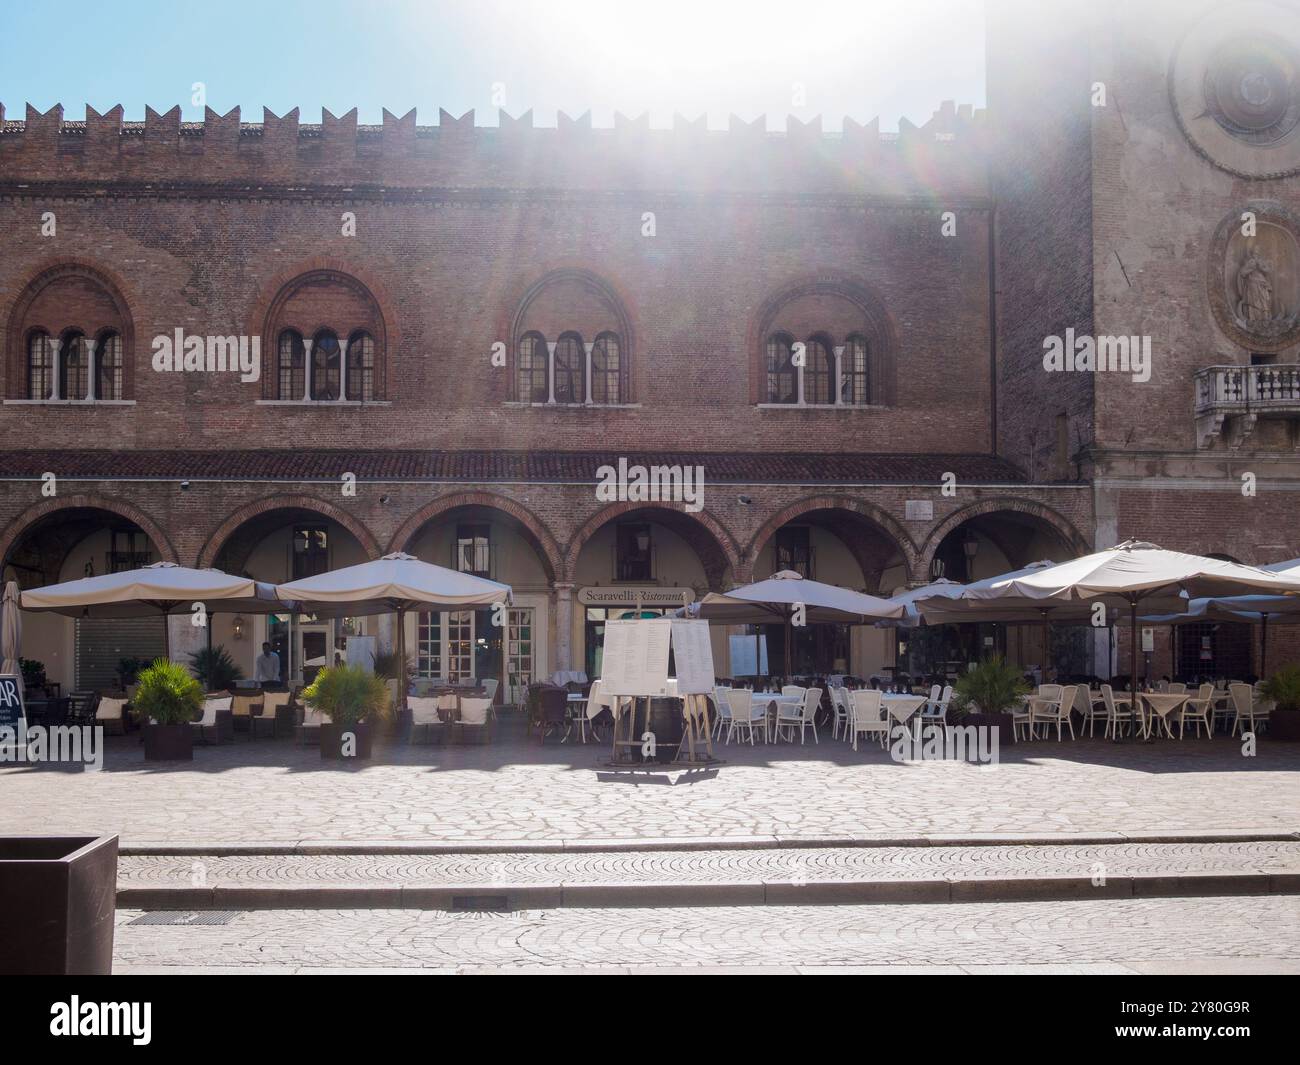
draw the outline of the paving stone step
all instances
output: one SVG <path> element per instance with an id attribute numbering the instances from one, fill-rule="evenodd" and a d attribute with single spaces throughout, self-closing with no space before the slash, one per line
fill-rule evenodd
<path id="1" fill-rule="evenodd" d="M 124 854 L 119 861 L 118 907 L 139 909 L 384 908 L 451 909 L 549 909 L 571 907 L 731 905 L 735 906 L 883 902 L 952 902 L 1159 896 L 1300 894 L 1300 840 L 1180 841 L 1174 842 L 1076 843 L 840 847 L 696 849 L 626 851 L 445 853 Z"/>

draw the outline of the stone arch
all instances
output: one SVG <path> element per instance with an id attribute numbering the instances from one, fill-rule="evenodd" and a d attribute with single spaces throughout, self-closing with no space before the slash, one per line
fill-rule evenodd
<path id="1" fill-rule="evenodd" d="M 909 573 L 913 572 L 918 556 L 916 545 L 901 524 L 886 510 L 874 504 L 848 496 L 827 493 L 807 496 L 790 504 L 768 519 L 751 538 L 745 550 L 745 565 L 752 571 L 760 553 L 780 528 L 804 515 L 822 511 L 842 511 L 875 526 L 882 541 L 891 541 L 902 556 Z M 853 552 L 867 582 L 871 584 L 871 560 L 863 553 L 861 544 L 855 545 L 845 540 L 846 545 Z"/>
<path id="2" fill-rule="evenodd" d="M 352 514 L 333 503 L 319 497 L 303 494 L 268 496 L 244 505 L 228 516 L 207 539 L 198 556 L 197 565 L 201 567 L 211 567 L 229 538 L 245 523 L 261 515 L 278 510 L 297 509 L 314 511 L 336 522 L 354 536 L 365 552 L 371 559 L 380 557 L 379 542 L 370 530 Z"/>
<path id="3" fill-rule="evenodd" d="M 114 514 L 135 524 L 148 536 L 159 553 L 160 561 L 180 563 L 176 551 L 164 529 L 147 514 L 132 504 L 93 493 L 52 498 L 33 505 L 9 522 L 0 534 L 0 568 L 6 563 L 14 547 L 29 528 L 37 522 L 61 511 L 96 510 Z"/>
<path id="4" fill-rule="evenodd" d="M 389 541 L 388 552 L 405 551 L 409 542 L 422 528 L 444 513 L 467 506 L 479 506 L 498 511 L 514 519 L 522 528 L 546 570 L 548 580 L 555 583 L 565 571 L 565 556 L 554 536 L 541 519 L 525 506 L 506 496 L 484 491 L 451 492 L 422 506 L 405 520 Z"/>
<path id="5" fill-rule="evenodd" d="M 373 302 L 377 316 L 374 340 L 377 351 L 375 371 L 375 395 L 386 399 L 394 359 L 401 340 L 395 303 L 377 273 L 350 261 L 318 255 L 281 271 L 261 286 L 247 319 L 246 333 L 262 337 L 263 383 L 264 393 L 271 388 L 277 353 L 277 319 L 281 308 L 302 284 L 315 280 L 330 279 L 348 287 Z M 347 337 L 341 337 L 341 342 L 346 345 Z"/>
<path id="6" fill-rule="evenodd" d="M 948 515 L 931 530 L 921 547 L 918 559 L 918 569 L 914 571 L 916 579 L 924 579 L 936 550 L 948 535 L 969 520 L 999 513 L 1012 513 L 1032 518 L 1053 530 L 1066 548 L 1075 554 L 1085 554 L 1092 550 L 1090 543 L 1067 518 L 1046 504 L 1015 497 L 998 497 L 974 502 Z"/>
<path id="7" fill-rule="evenodd" d="M 565 264 L 554 266 L 528 285 L 513 305 L 509 319 L 505 324 L 508 341 L 509 394 L 516 399 L 517 373 L 516 361 L 521 339 L 532 330 L 527 320 L 530 307 L 548 288 L 569 283 L 584 288 L 609 307 L 613 315 L 621 346 L 623 394 L 621 403 L 634 402 L 638 389 L 638 365 L 635 330 L 629 303 L 624 296 L 621 286 L 585 267 Z M 605 328 L 582 335 L 585 342 L 593 342 Z M 544 337 L 549 342 L 555 342 L 569 326 Z"/>
<path id="8" fill-rule="evenodd" d="M 880 388 L 879 402 L 889 406 L 896 402 L 898 334 L 897 324 L 877 290 L 861 278 L 840 273 L 807 275 L 790 281 L 771 292 L 759 305 L 751 317 L 747 333 L 745 352 L 750 403 L 762 402 L 763 361 L 767 334 L 775 327 L 777 318 L 783 307 L 806 296 L 833 296 L 846 300 L 863 314 L 867 339 L 878 347 L 876 371 Z"/>
<path id="9" fill-rule="evenodd" d="M 721 590 L 725 570 L 729 568 L 734 575 L 740 572 L 741 558 L 734 536 L 708 511 L 688 512 L 683 504 L 623 501 L 606 505 L 588 517 L 570 539 L 565 552 L 564 572 L 566 581 L 574 581 L 581 550 L 594 534 L 610 522 L 630 513 L 641 512 L 664 519 L 663 524 L 685 539 L 695 551 L 704 567 L 711 590 Z"/>
<path id="10" fill-rule="evenodd" d="M 97 262 L 74 256 L 65 256 L 47 262 L 35 270 L 17 289 L 18 293 L 5 317 L 4 343 L 5 395 L 11 398 L 23 398 L 27 354 L 26 337 L 38 323 L 25 322 L 29 311 L 42 292 L 51 285 L 67 279 L 80 279 L 94 284 L 112 303 L 118 316 L 122 341 L 122 396 L 127 399 L 134 395 L 135 329 L 128 286 L 121 276 Z M 98 336 L 108 323 L 86 323 L 87 336 Z M 61 321 L 49 328 L 50 336 L 58 337 L 71 322 Z"/>

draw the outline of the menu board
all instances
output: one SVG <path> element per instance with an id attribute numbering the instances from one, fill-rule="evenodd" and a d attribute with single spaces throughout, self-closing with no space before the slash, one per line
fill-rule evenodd
<path id="1" fill-rule="evenodd" d="M 605 623 L 602 663 L 602 689 L 606 694 L 618 696 L 662 696 L 668 694 L 668 657 L 673 623 L 667 619 L 611 620 Z"/>
<path id="2" fill-rule="evenodd" d="M 708 621 L 702 620 L 673 619 L 671 623 L 673 657 L 677 683 L 676 690 L 678 695 L 709 693 L 713 690 L 715 674 Z"/>
<path id="3" fill-rule="evenodd" d="M 24 746 L 26 737 L 26 723 L 23 696 L 23 684 L 20 677 L 13 675 L 0 676 L 0 739 L 7 743 L 15 743 L 20 747 Z"/>
<path id="4" fill-rule="evenodd" d="M 765 676 L 769 673 L 766 636 L 761 634 L 754 635 L 733 635 L 729 638 L 730 654 L 730 675 L 734 677 Z"/>

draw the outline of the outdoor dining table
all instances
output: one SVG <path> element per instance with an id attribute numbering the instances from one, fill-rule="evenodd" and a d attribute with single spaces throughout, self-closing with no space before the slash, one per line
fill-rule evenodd
<path id="1" fill-rule="evenodd" d="M 927 695 L 911 695 L 903 693 L 884 693 L 882 697 L 882 704 L 889 717 L 900 725 L 906 726 L 910 720 L 913 724 L 913 730 L 919 735 L 921 720 L 919 712 L 929 700 Z"/>
<path id="2" fill-rule="evenodd" d="M 1146 707 L 1146 711 L 1143 715 L 1144 736 L 1150 739 L 1154 718 L 1158 715 L 1169 732 L 1168 720 L 1171 714 L 1180 709 L 1193 697 L 1194 693 L 1153 693 L 1140 693 L 1141 701 Z"/>

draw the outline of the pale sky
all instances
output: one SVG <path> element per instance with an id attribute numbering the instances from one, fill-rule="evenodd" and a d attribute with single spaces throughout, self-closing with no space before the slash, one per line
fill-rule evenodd
<path id="1" fill-rule="evenodd" d="M 302 122 L 319 122 L 322 106 L 340 114 L 355 106 L 361 123 L 378 123 L 384 106 L 399 114 L 417 106 L 419 124 L 437 124 L 439 106 L 457 115 L 474 107 L 478 125 L 496 124 L 496 98 L 514 115 L 532 108 L 536 125 L 553 125 L 557 109 L 575 116 L 591 109 L 596 126 L 610 126 L 616 109 L 634 117 L 649 110 L 653 126 L 670 126 L 674 110 L 692 119 L 707 111 L 710 126 L 724 129 L 731 111 L 747 120 L 766 112 L 770 129 L 783 129 L 789 113 L 805 120 L 821 113 L 826 130 L 838 129 L 845 114 L 864 122 L 879 115 L 882 129 L 895 130 L 900 116 L 924 123 L 944 99 L 984 106 L 983 0 L 657 0 L 652 4 L 611 0 L 425 0 L 289 0 L 161 3 L 156 0 L 0 0 L 0 97 L 9 118 L 22 118 L 26 101 L 43 110 L 61 101 L 67 119 L 80 119 L 88 102 L 101 111 L 121 102 L 128 120 L 142 120 L 146 103 L 161 111 L 180 103 L 186 120 L 201 119 L 203 109 L 191 103 L 193 84 L 203 82 L 208 104 L 221 114 L 239 104 L 244 121 L 261 121 L 263 104 L 278 113 L 300 106 Z"/>

